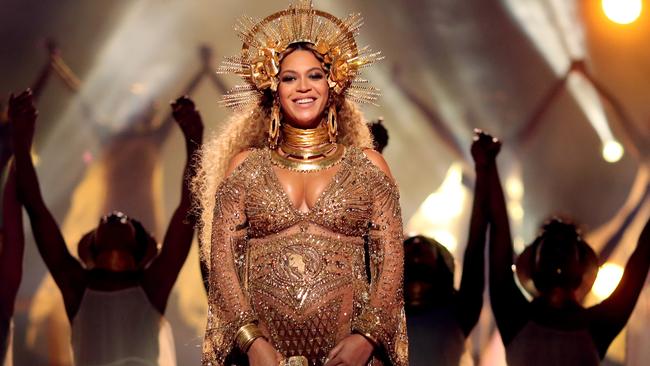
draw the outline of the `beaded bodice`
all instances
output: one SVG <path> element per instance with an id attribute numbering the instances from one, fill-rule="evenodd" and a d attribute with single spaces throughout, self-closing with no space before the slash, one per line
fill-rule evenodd
<path id="1" fill-rule="evenodd" d="M 308 358 L 310 365 L 322 365 L 328 352 L 341 340 L 354 331 L 369 335 L 379 343 L 381 350 L 371 362 L 380 365 L 381 354 L 393 364 L 405 365 L 407 348 L 402 298 L 402 227 L 396 185 L 358 149 L 348 148 L 335 174 L 308 212 L 295 208 L 273 170 L 269 150 L 254 150 L 221 185 L 218 191 L 213 225 L 208 324 L 204 346 L 204 363 L 222 364 L 232 350 L 234 333 L 240 326 L 255 320 L 275 348 L 285 356 L 302 355 Z"/>
<path id="2" fill-rule="evenodd" d="M 366 233 L 371 213 L 371 207 L 368 203 L 371 199 L 366 182 L 351 164 L 355 164 L 355 160 L 357 152 L 346 153 L 339 167 L 337 172 L 317 199 L 313 207 L 306 212 L 296 209 L 273 171 L 265 150 L 257 157 L 260 168 L 259 173 L 251 177 L 251 188 L 247 194 L 247 201 L 246 214 L 249 221 L 248 237 L 255 238 L 270 235 L 299 224 L 305 225 L 307 223 L 320 226 L 324 229 L 337 234 L 355 237 L 360 237 Z M 271 202 L 273 207 L 268 207 Z"/>

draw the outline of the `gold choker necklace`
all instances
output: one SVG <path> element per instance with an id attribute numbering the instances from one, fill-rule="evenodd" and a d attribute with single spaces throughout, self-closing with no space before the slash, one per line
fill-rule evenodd
<path id="1" fill-rule="evenodd" d="M 342 145 L 330 142 L 327 128 L 323 123 L 313 129 L 301 129 L 292 127 L 287 124 L 282 124 L 282 130 L 281 141 L 278 149 L 272 151 L 271 157 L 274 164 L 290 170 L 305 172 L 323 170 L 335 165 L 340 162 L 345 149 Z"/>

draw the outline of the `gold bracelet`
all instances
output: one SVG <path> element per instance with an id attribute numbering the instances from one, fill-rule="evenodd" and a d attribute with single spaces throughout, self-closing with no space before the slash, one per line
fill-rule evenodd
<path id="1" fill-rule="evenodd" d="M 252 344 L 257 338 L 264 337 L 263 333 L 259 329 L 255 323 L 250 323 L 240 327 L 235 336 L 235 340 L 238 347 L 242 352 L 246 353 Z"/>

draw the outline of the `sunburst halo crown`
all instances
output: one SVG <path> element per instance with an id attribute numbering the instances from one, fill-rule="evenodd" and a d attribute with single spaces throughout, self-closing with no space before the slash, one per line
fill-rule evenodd
<path id="1" fill-rule="evenodd" d="M 245 83 L 234 87 L 223 97 L 223 102 L 226 106 L 237 109 L 253 104 L 259 104 L 266 90 L 276 92 L 278 84 L 278 75 L 282 58 L 289 47 L 297 43 L 307 43 L 313 51 L 322 56 L 324 66 L 328 73 L 327 81 L 331 90 L 336 94 L 356 102 L 373 104 L 379 96 L 379 89 L 367 85 L 369 81 L 359 78 L 362 69 L 383 58 L 380 52 L 373 52 L 368 46 L 358 49 L 355 37 L 363 24 L 363 20 L 360 14 L 351 14 L 344 19 L 340 19 L 326 12 L 314 9 L 311 0 L 300 0 L 285 9 L 272 14 L 261 20 L 247 16 L 242 16 L 234 27 L 243 43 L 240 55 L 226 58 L 217 71 L 222 74 L 233 73 L 242 77 Z"/>

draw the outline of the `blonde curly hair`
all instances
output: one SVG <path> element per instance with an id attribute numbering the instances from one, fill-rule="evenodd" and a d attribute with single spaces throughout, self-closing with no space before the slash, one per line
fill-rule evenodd
<path id="1" fill-rule="evenodd" d="M 270 108 L 254 105 L 245 110 L 233 114 L 222 130 L 214 134 L 203 146 L 199 154 L 197 173 L 191 185 L 195 200 L 195 213 L 199 215 L 198 228 L 202 260 L 209 264 L 211 240 L 211 229 L 217 189 L 225 177 L 226 170 L 234 156 L 241 152 L 251 148 L 263 148 L 267 146 L 267 136 L 268 122 L 270 118 Z M 372 138 L 364 118 L 356 104 L 345 99 L 337 112 L 338 128 L 337 142 L 346 146 L 355 146 L 361 148 L 372 148 Z"/>

